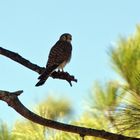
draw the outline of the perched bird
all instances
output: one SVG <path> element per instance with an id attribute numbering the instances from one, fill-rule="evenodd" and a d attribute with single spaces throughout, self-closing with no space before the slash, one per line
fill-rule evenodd
<path id="1" fill-rule="evenodd" d="M 61 35 L 59 39 L 56 43 L 51 49 L 48 57 L 48 62 L 47 62 L 45 71 L 38 77 L 39 81 L 35 86 L 39 86 L 43 85 L 48 78 L 54 70 L 58 69 L 60 72 L 60 68 L 63 72 L 63 69 L 68 62 L 70 61 L 72 52 L 72 47 L 71 43 L 72 39 L 72 35 L 68 33 L 65 33 Z"/>

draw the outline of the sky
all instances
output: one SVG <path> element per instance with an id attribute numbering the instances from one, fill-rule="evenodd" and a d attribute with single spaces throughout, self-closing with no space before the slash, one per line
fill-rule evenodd
<path id="1" fill-rule="evenodd" d="M 74 83 L 71 88 L 66 81 L 60 80 L 55 80 L 51 78 L 47 80 L 46 84 L 40 87 L 34 87 L 38 80 L 37 81 L 38 74 L 7 58 L 3 56 L 0 56 L 0 90 L 14 91 L 19 90 L 24 90 L 24 92 L 19 98 L 25 106 L 31 109 L 50 95 L 55 97 L 68 98 L 71 102 L 74 108 L 76 114 L 82 111 L 84 107 L 83 103 L 86 99 L 95 81 L 100 81 L 101 83 L 105 83 L 110 80 L 118 80 L 119 76 L 113 71 L 108 53 L 110 47 L 117 43 L 121 35 L 122 36 L 127 37 L 133 34 L 136 28 L 136 25 L 140 23 L 140 7 L 139 9 L 140 1 L 138 0 L 99 0 L 72 0 L 70 1 L 62 0 L 0 0 L 0 46 L 2 47 L 18 53 L 32 62 L 40 66 L 45 66 L 46 64 L 50 48 L 54 45 L 62 33 L 71 33 L 73 38 L 72 43 L 73 49 L 71 62 L 65 67 L 65 70 L 78 79 L 78 83 Z M 0 119 L 12 125 L 17 119 L 23 118 L 11 108 L 7 106 L 4 102 L 0 101 Z"/>

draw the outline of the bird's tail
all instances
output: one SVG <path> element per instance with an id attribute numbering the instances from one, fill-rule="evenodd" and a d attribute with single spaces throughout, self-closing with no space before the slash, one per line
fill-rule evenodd
<path id="1" fill-rule="evenodd" d="M 39 81 L 35 86 L 40 86 L 44 84 L 50 75 L 58 66 L 54 65 L 56 66 L 49 67 L 51 68 L 46 68 L 46 70 L 38 77 Z"/>
<path id="2" fill-rule="evenodd" d="M 48 78 L 50 74 L 46 71 L 48 70 L 46 70 L 38 77 L 39 81 L 35 86 L 40 86 L 44 84 Z"/>

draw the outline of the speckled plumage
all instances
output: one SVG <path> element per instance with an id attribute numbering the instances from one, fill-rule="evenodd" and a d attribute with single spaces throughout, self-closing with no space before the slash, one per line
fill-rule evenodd
<path id="1" fill-rule="evenodd" d="M 43 85 L 53 71 L 58 68 L 59 70 L 62 69 L 62 72 L 66 64 L 70 61 L 72 52 L 72 47 L 71 42 L 72 36 L 70 34 L 66 33 L 62 35 L 61 35 L 59 40 L 56 43 L 51 49 L 49 54 L 48 61 L 46 65 L 46 68 L 44 72 L 38 77 L 39 81 L 36 85 L 36 86 L 40 86 Z"/>

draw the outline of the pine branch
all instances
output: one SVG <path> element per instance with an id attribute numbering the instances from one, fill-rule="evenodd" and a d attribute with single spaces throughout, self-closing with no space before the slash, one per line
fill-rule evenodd
<path id="1" fill-rule="evenodd" d="M 13 60 L 14 61 L 15 61 L 20 64 L 30 69 L 31 70 L 32 70 L 38 73 L 38 74 L 42 74 L 40 73 L 44 72 L 45 68 L 43 67 L 41 67 L 37 65 L 32 63 L 28 60 L 24 58 L 17 53 L 10 51 L 1 47 L 0 48 L 0 54 L 5 56 Z M 71 81 L 72 83 L 72 81 L 77 82 L 77 78 L 76 80 L 75 77 L 66 72 L 57 72 L 55 71 L 49 76 L 55 79 L 57 78 L 58 79 L 66 80 L 70 85 L 71 87 L 72 85 Z"/>
<path id="2" fill-rule="evenodd" d="M 121 135 L 108 132 L 107 132 L 103 130 L 99 130 L 88 128 L 77 126 L 66 124 L 58 122 L 52 120 L 46 119 L 36 114 L 35 114 L 29 110 L 22 104 L 18 98 L 19 95 L 23 92 L 22 90 L 14 92 L 12 92 L 4 91 L 0 90 L 0 100 L 2 100 L 4 101 L 10 106 L 14 109 L 20 114 L 27 119 L 44 126 L 56 129 L 63 131 L 74 133 L 78 134 L 83 137 L 86 136 L 93 136 L 110 140 L 140 140 L 140 138 L 133 138 Z"/>

